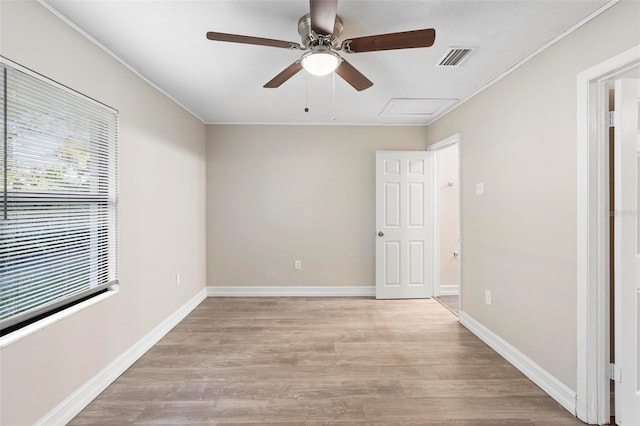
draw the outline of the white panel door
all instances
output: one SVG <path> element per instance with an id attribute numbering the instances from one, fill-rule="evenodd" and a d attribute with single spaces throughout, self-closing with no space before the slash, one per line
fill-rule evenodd
<path id="1" fill-rule="evenodd" d="M 614 234 L 615 309 L 615 362 L 617 369 L 615 389 L 615 409 L 616 423 L 620 425 L 640 426 L 640 226 L 640 217 L 638 213 L 638 201 L 640 197 L 640 82 L 634 79 L 620 79 L 615 83 L 615 108 L 616 112 L 615 135 L 615 230 Z"/>
<path id="2" fill-rule="evenodd" d="M 434 249 L 433 244 L 434 218 L 433 214 L 434 196 L 434 158 L 432 152 L 422 151 L 377 151 L 376 159 L 376 298 L 381 299 L 408 298 L 427 298 L 433 295 L 433 267 Z"/>

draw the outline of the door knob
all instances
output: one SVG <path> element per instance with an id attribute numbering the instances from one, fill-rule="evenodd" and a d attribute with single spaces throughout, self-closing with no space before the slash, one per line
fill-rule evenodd
<path id="1" fill-rule="evenodd" d="M 379 231 L 378 234 L 379 237 L 383 237 L 384 235 L 385 234 L 381 231 Z"/>

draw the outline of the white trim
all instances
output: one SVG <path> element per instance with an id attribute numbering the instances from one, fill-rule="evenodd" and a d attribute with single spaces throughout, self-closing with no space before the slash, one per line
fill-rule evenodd
<path id="1" fill-rule="evenodd" d="M 143 75 L 127 63 L 112 51 L 81 28 L 56 9 L 45 0 L 36 0 L 39 4 L 65 23 L 75 30 L 106 53 L 112 57 L 137 76 L 178 105 L 191 115 L 199 120 L 204 124 L 208 124 L 200 117 L 161 88 Z"/>
<path id="2" fill-rule="evenodd" d="M 80 387 L 50 412 L 35 423 L 39 425 L 61 425 L 69 422 L 96 397 L 103 391 L 167 333 L 181 321 L 206 298 L 206 288 L 202 290 L 147 334 L 140 340 Z"/>
<path id="3" fill-rule="evenodd" d="M 460 137 L 460 133 L 456 133 L 456 134 L 450 136 L 446 138 L 428 146 L 426 150 L 433 151 L 443 149 L 459 142 Z"/>
<path id="4" fill-rule="evenodd" d="M 440 284 L 439 289 L 439 296 L 454 296 L 459 295 L 459 285 L 457 284 Z"/>
<path id="5" fill-rule="evenodd" d="M 507 342 L 464 312 L 460 310 L 459 315 L 460 323 L 514 366 L 573 415 L 575 415 L 576 405 L 576 396 L 575 392 L 518 350 Z"/>
<path id="6" fill-rule="evenodd" d="M 462 194 L 463 190 L 462 183 L 464 182 L 463 177 L 462 150 L 463 146 L 461 138 L 458 133 L 458 179 L 459 185 L 458 198 L 459 208 L 458 225 L 459 229 L 458 236 L 459 234 L 458 255 L 459 263 L 458 268 L 459 274 L 458 278 L 459 282 L 459 289 L 458 308 L 460 312 L 463 308 L 463 294 L 464 290 L 463 279 L 463 265 L 464 255 L 463 244 L 464 240 L 462 223 L 463 219 L 463 199 Z"/>
<path id="7" fill-rule="evenodd" d="M 621 0 L 612 0 L 595 11 L 560 35 L 555 38 L 510 68 L 500 75 L 493 79 L 464 99 L 453 106 L 444 110 L 430 121 L 429 125 L 433 124 L 441 118 L 461 106 L 474 97 L 509 75 L 533 58 L 569 35 L 583 26 L 613 6 Z"/>
<path id="8" fill-rule="evenodd" d="M 609 419 L 609 384 L 607 376 L 607 366 L 609 362 L 609 260 L 608 254 L 609 232 L 607 209 L 609 188 L 608 181 L 608 154 L 606 116 L 606 82 L 630 68 L 640 65 L 640 44 L 578 74 L 577 79 L 577 395 L 576 412 L 579 419 L 588 423 L 605 424 Z"/>
<path id="9" fill-rule="evenodd" d="M 16 342 L 21 340 L 30 335 L 49 326 L 88 308 L 119 293 L 116 285 L 115 288 L 111 288 L 107 291 L 64 309 L 26 326 L 10 333 L 4 336 L 0 337 L 0 349 L 6 348 Z"/>
<path id="10" fill-rule="evenodd" d="M 207 291 L 207 297 L 375 297 L 375 286 L 208 286 Z"/>
<path id="11" fill-rule="evenodd" d="M 427 127 L 430 125 L 429 121 L 422 123 L 390 123 L 368 122 L 349 122 L 345 123 L 332 121 L 333 122 L 241 122 L 233 121 L 223 122 L 213 121 L 211 122 L 206 122 L 207 125 L 230 126 L 327 126 L 378 127 Z"/>

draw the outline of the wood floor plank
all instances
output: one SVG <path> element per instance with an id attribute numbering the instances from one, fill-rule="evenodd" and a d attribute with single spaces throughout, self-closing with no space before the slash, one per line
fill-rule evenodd
<path id="1" fill-rule="evenodd" d="M 558 419 L 566 419 L 570 415 L 559 410 L 559 406 L 547 396 L 510 397 L 492 397 L 477 396 L 473 397 L 405 398 L 389 398 L 373 401 L 365 401 L 364 406 L 366 417 L 375 420 L 410 421 L 418 421 L 423 418 L 447 420 L 482 420 L 515 419 L 519 418 L 528 419 L 534 417 L 552 422 Z"/>
<path id="2" fill-rule="evenodd" d="M 531 396 L 542 396 L 547 395 L 527 378 L 520 379 L 495 379 L 473 380 L 430 380 L 406 379 L 398 380 L 406 396 L 410 398 L 462 397 L 474 397 L 480 395 L 484 397 Z"/>
<path id="3" fill-rule="evenodd" d="M 377 425 L 520 426 L 581 424 L 535 385 L 457 322 L 457 318 L 434 300 L 401 300 L 379 301 L 366 298 L 213 298 L 206 300 L 150 350 L 76 417 L 70 425 L 177 424 L 238 425 L 358 424 Z"/>

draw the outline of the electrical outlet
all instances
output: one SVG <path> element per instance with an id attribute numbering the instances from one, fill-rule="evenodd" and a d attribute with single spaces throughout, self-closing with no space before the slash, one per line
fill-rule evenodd
<path id="1" fill-rule="evenodd" d="M 484 195 L 484 183 L 482 182 L 478 183 L 476 183 L 476 195 Z"/>
<path id="2" fill-rule="evenodd" d="M 301 270 L 301 261 L 299 260 L 295 260 L 294 265 L 294 269 L 299 270 Z"/>
<path id="3" fill-rule="evenodd" d="M 175 279 L 175 283 L 176 287 L 179 287 L 181 283 L 181 278 L 180 273 L 176 273 Z"/>
<path id="4" fill-rule="evenodd" d="M 492 305 L 492 300 L 491 291 L 489 290 L 485 290 L 485 303 L 490 306 Z"/>

